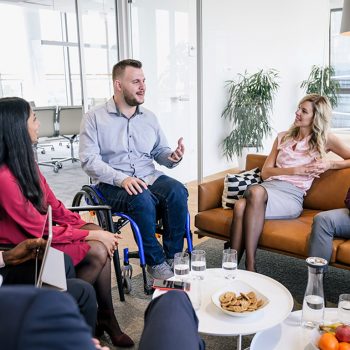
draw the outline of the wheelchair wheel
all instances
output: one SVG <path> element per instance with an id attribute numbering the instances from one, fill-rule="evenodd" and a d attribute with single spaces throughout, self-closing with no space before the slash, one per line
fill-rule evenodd
<path id="1" fill-rule="evenodd" d="M 130 293 L 132 288 L 131 284 L 131 280 L 133 272 L 133 268 L 132 265 L 129 264 L 122 266 L 122 271 L 123 287 L 125 295 Z"/>
<path id="2" fill-rule="evenodd" d="M 72 204 L 73 207 L 91 205 L 102 205 L 104 204 L 97 196 L 93 189 L 88 185 L 84 185 L 81 190 L 77 193 L 73 199 Z M 95 210 L 94 215 L 96 215 L 97 221 L 100 226 L 105 229 L 107 228 L 107 224 L 108 220 L 107 215 L 105 212 L 101 211 L 96 211 Z"/>
<path id="3" fill-rule="evenodd" d="M 123 276 L 123 285 L 124 293 L 126 294 L 130 294 L 130 293 L 132 289 L 131 283 L 131 279 L 129 277 L 125 276 Z"/>

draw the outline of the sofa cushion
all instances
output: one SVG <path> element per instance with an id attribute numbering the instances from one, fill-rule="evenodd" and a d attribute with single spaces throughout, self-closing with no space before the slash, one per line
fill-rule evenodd
<path id="1" fill-rule="evenodd" d="M 265 248 L 284 251 L 293 254 L 301 256 L 307 256 L 307 251 L 308 237 L 310 233 L 310 228 L 313 217 L 320 211 L 310 210 L 304 210 L 302 214 L 299 218 L 291 220 L 266 220 L 264 226 L 263 232 L 259 242 L 259 245 Z M 217 208 L 205 211 L 204 211 L 197 214 L 195 218 L 195 226 L 201 230 L 229 239 L 229 232 L 232 220 L 233 211 L 228 211 L 221 208 Z"/>
<path id="2" fill-rule="evenodd" d="M 266 220 L 264 226 L 263 232 L 259 242 L 259 246 L 270 249 L 283 251 L 284 252 L 306 257 L 308 249 L 308 241 L 310 233 L 310 228 L 313 218 L 318 212 L 313 210 L 304 210 L 301 216 L 295 219 L 281 220 Z"/>
<path id="3" fill-rule="evenodd" d="M 264 226 L 263 232 L 259 242 L 259 246 L 269 249 L 282 251 L 294 255 L 307 257 L 308 251 L 308 243 L 313 217 L 320 211 L 305 209 L 300 217 L 292 220 L 266 220 Z M 207 211 L 199 212 L 195 218 L 195 226 L 199 229 L 220 236 L 224 239 L 229 240 L 229 232 L 232 220 L 233 211 L 224 210 L 223 208 L 216 208 Z M 336 248 L 345 240 L 334 240 L 332 262 L 335 262 L 335 254 Z"/>
<path id="4" fill-rule="evenodd" d="M 195 225 L 198 229 L 212 233 L 220 236 L 229 240 L 229 230 L 231 225 L 233 212 L 232 210 L 225 210 L 222 208 L 217 208 L 199 212 L 195 217 Z"/>
<path id="5" fill-rule="evenodd" d="M 329 170 L 321 175 L 319 179 L 315 179 L 310 189 L 308 190 L 304 200 L 304 208 L 322 210 L 328 210 L 346 207 L 344 202 L 349 186 L 350 188 L 350 168 L 345 169 L 337 170 Z"/>
<path id="6" fill-rule="evenodd" d="M 243 195 L 248 186 L 253 184 L 257 184 L 262 182 L 260 175 L 260 168 L 256 168 L 242 173 L 236 174 L 227 174 L 224 179 L 224 187 L 222 197 L 222 207 L 225 209 L 232 209 L 236 201 L 243 197 Z"/>

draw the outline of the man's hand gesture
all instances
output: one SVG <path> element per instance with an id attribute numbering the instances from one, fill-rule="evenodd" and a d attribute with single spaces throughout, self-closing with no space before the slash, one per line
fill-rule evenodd
<path id="1" fill-rule="evenodd" d="M 182 158 L 185 151 L 185 147 L 183 141 L 183 137 L 181 137 L 178 141 L 178 145 L 177 147 L 168 158 L 170 160 L 176 163 L 180 161 Z"/>
<path id="2" fill-rule="evenodd" d="M 138 178 L 134 177 L 128 177 L 122 182 L 121 186 L 126 190 L 129 195 L 136 195 L 143 192 L 143 189 L 147 189 L 147 186 L 145 182 Z"/>

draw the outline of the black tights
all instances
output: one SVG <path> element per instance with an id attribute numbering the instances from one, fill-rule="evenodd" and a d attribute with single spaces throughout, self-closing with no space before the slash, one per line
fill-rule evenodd
<path id="1" fill-rule="evenodd" d="M 238 260 L 240 260 L 243 254 L 245 248 L 246 254 L 246 269 L 250 271 L 255 271 L 255 255 L 259 239 L 263 229 L 267 199 L 267 191 L 261 186 L 255 185 L 248 188 L 245 193 L 245 198 L 238 200 L 235 204 L 233 212 L 233 218 L 230 230 L 230 236 L 231 248 L 236 249 L 238 256 Z"/>
<path id="2" fill-rule="evenodd" d="M 99 312 L 103 312 L 110 315 L 109 320 L 112 329 L 114 329 L 117 335 L 121 334 L 122 332 L 114 313 L 111 291 L 111 261 L 107 253 L 107 250 L 101 242 L 93 241 L 88 241 L 91 248 L 84 259 L 76 266 L 76 271 L 77 277 L 86 281 L 93 285 L 96 292 L 96 294 Z"/>

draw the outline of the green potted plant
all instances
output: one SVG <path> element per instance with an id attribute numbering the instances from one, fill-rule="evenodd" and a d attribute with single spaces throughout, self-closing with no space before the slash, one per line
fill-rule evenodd
<path id="1" fill-rule="evenodd" d="M 337 107 L 338 99 L 338 94 L 340 87 L 340 85 L 338 81 L 331 78 L 335 75 L 334 67 L 330 66 L 326 66 L 324 67 L 313 65 L 308 79 L 303 81 L 300 86 L 301 88 L 305 89 L 307 94 L 314 93 L 320 94 L 328 97 L 333 108 Z"/>
<path id="2" fill-rule="evenodd" d="M 262 141 L 266 136 L 271 134 L 272 127 L 270 121 L 274 97 L 278 89 L 279 85 L 277 81 L 278 77 L 278 72 L 272 68 L 266 71 L 261 70 L 253 74 L 244 73 L 238 75 L 238 80 L 231 80 L 227 81 L 228 93 L 228 98 L 226 106 L 222 113 L 222 117 L 226 118 L 232 122 L 232 129 L 229 135 L 223 141 L 223 152 L 226 157 L 231 160 L 235 156 L 242 156 L 243 149 L 247 147 L 254 147 L 257 151 L 262 148 Z"/>

